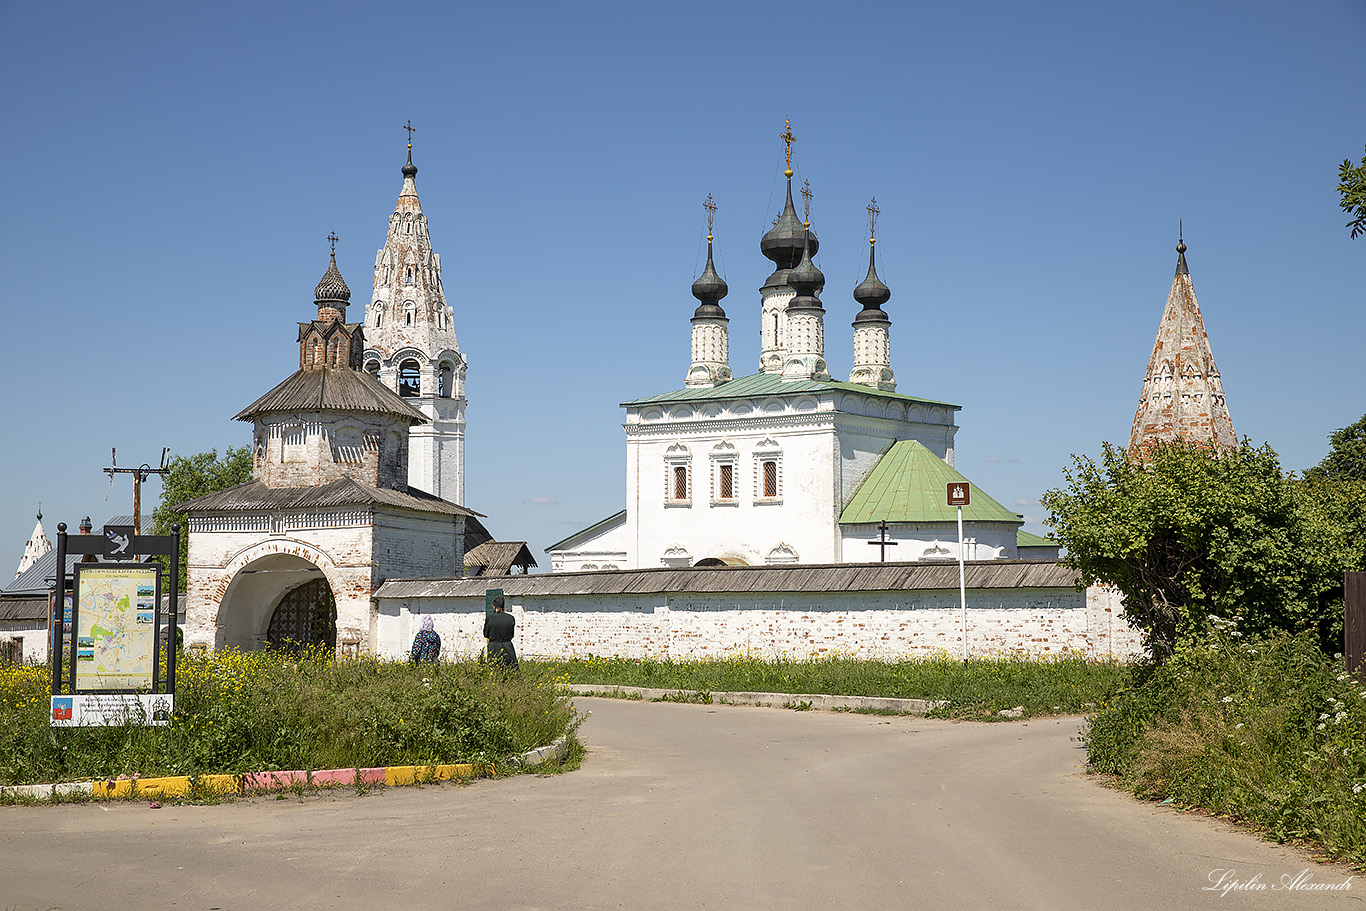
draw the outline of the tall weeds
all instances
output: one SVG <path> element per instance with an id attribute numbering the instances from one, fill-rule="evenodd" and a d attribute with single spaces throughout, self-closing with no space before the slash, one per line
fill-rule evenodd
<path id="1" fill-rule="evenodd" d="M 0 668 L 0 784 L 104 778 L 137 773 L 142 776 L 496 761 L 551 742 L 575 727 L 577 719 L 562 682 L 534 668 L 514 675 L 474 662 L 417 665 L 371 659 L 337 660 L 321 650 L 299 657 L 267 652 L 227 652 L 182 658 L 178 673 L 175 712 L 170 727 L 49 728 L 48 682 L 43 668 Z"/>
<path id="2" fill-rule="evenodd" d="M 1183 644 L 1163 667 L 1136 666 L 1128 683 L 1093 717 L 1087 737 L 1089 764 L 1094 771 L 1109 774 L 1137 796 L 1196 806 L 1255 824 L 1276 840 L 1307 840 L 1322 845 L 1334 858 L 1366 862 L 1366 684 L 1343 672 L 1340 660 L 1327 659 L 1310 634 L 1247 640 L 1225 622 L 1206 638 Z"/>

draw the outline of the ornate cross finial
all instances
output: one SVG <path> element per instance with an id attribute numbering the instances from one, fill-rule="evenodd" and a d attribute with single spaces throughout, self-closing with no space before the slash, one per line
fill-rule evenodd
<path id="1" fill-rule="evenodd" d="M 411 150 L 412 146 L 412 134 L 416 130 L 411 125 L 411 120 L 409 119 L 403 128 L 408 131 L 409 135 L 408 140 L 408 149 Z"/>
<path id="2" fill-rule="evenodd" d="M 331 251 L 334 256 L 335 253 L 335 247 L 336 243 L 339 239 L 339 237 L 335 235 L 335 231 L 330 232 L 327 238 L 329 240 L 331 247 Z"/>
<path id="3" fill-rule="evenodd" d="M 707 213 L 708 235 L 708 241 L 712 241 L 714 214 L 717 207 L 714 202 L 712 194 L 709 194 L 703 205 Z"/>
<path id="4" fill-rule="evenodd" d="M 804 226 L 809 228 L 810 224 L 810 213 L 811 201 L 813 194 L 809 186 L 809 180 L 804 180 L 802 188 L 800 192 L 804 200 Z"/>
<path id="5" fill-rule="evenodd" d="M 875 239 L 876 219 L 881 210 L 877 205 L 875 196 L 872 198 L 867 210 L 870 216 L 870 225 L 869 229 L 870 237 L 870 243 L 875 243 Z"/>
<path id="6" fill-rule="evenodd" d="M 785 132 L 779 137 L 784 141 L 785 147 L 785 156 L 787 176 L 791 176 L 792 143 L 795 142 L 795 137 L 790 128 L 790 119 L 785 121 Z"/>

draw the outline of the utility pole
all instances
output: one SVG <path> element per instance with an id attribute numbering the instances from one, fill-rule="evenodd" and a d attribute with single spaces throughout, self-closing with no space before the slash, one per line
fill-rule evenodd
<path id="1" fill-rule="evenodd" d="M 111 467 L 104 469 L 105 473 L 110 474 L 111 486 L 116 474 L 131 474 L 133 478 L 134 490 L 133 505 L 133 526 L 135 535 L 141 535 L 140 521 L 141 517 L 141 485 L 152 473 L 162 477 L 168 473 L 167 460 L 169 452 L 169 447 L 163 448 L 159 468 L 152 468 L 147 462 L 137 468 L 118 468 L 116 461 L 116 449 L 111 447 Z"/>

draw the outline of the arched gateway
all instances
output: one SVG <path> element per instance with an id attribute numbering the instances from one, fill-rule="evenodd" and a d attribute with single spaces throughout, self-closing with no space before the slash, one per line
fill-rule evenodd
<path id="1" fill-rule="evenodd" d="M 326 578 L 319 578 L 295 587 L 283 595 L 273 610 L 267 629 L 267 643 L 274 649 L 297 652 L 319 645 L 333 651 L 336 647 L 336 602 Z"/>

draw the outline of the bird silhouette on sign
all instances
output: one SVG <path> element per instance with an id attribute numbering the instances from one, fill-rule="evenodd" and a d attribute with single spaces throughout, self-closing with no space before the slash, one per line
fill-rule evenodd
<path id="1" fill-rule="evenodd" d="M 130 536 L 126 534 L 120 534 L 109 530 L 106 534 L 107 539 L 113 546 L 109 552 L 109 556 L 116 556 L 125 555 L 131 542 Z"/>

